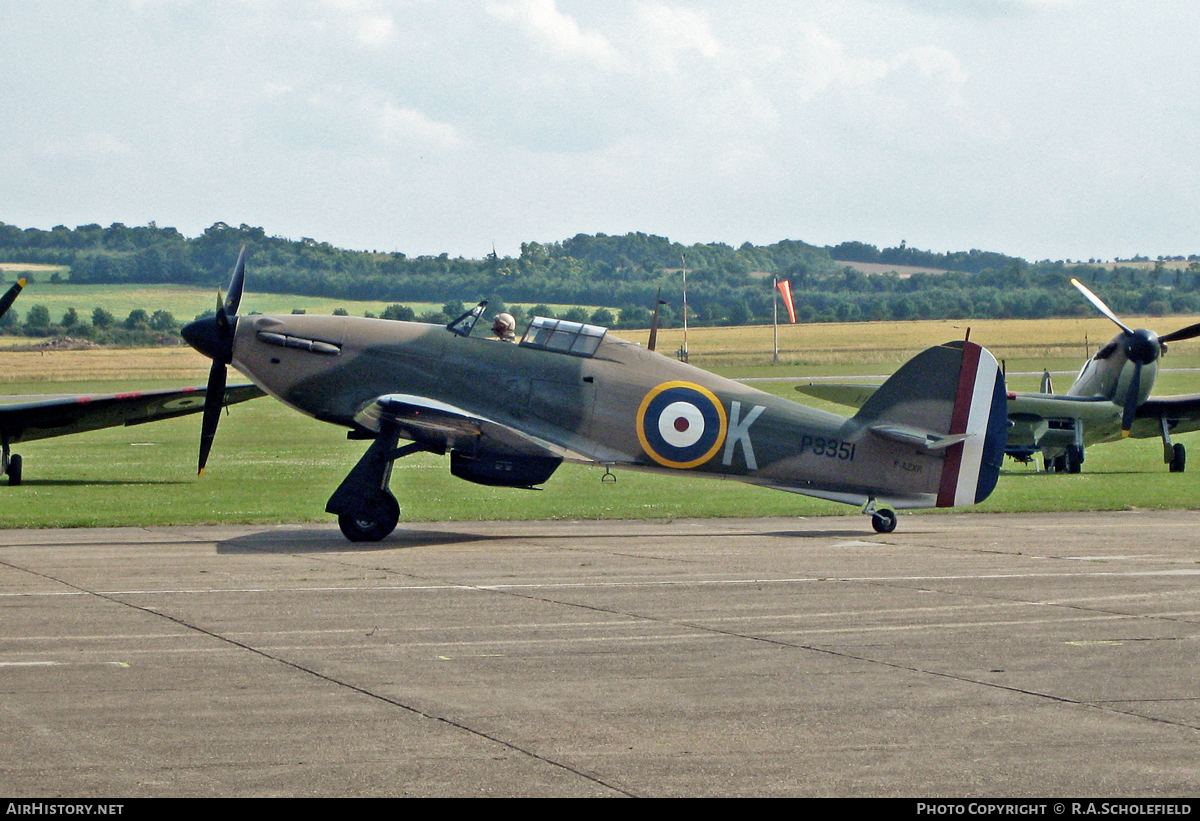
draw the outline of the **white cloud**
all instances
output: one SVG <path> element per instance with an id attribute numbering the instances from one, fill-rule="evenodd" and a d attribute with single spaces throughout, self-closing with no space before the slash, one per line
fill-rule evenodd
<path id="1" fill-rule="evenodd" d="M 453 148 L 461 146 L 466 143 L 454 126 L 433 120 L 417 110 L 386 103 L 378 113 L 381 137 L 388 142 L 419 142 L 431 144 L 446 148 Z"/>
<path id="2" fill-rule="evenodd" d="M 901 54 L 898 63 L 898 68 L 912 64 L 922 76 L 928 79 L 937 78 L 948 85 L 961 86 L 966 82 L 968 76 L 957 56 L 938 47 L 926 45 L 910 49 Z"/>
<path id="3" fill-rule="evenodd" d="M 384 15 L 365 15 L 353 21 L 352 26 L 359 41 L 366 45 L 373 46 L 381 46 L 391 41 L 395 30 L 394 22 L 390 16 Z"/>
<path id="4" fill-rule="evenodd" d="M 556 53 L 564 57 L 584 59 L 601 67 L 608 68 L 616 67 L 621 61 L 617 51 L 602 34 L 594 31 L 584 31 L 573 17 L 559 11 L 554 0 L 507 0 L 503 2 L 489 0 L 486 7 L 489 13 L 500 19 L 517 21 L 531 34 Z"/>
<path id="5" fill-rule="evenodd" d="M 128 156 L 134 154 L 130 144 L 107 133 L 92 132 L 77 138 L 56 140 L 42 145 L 40 153 L 51 156 L 73 157 Z"/>
<path id="6" fill-rule="evenodd" d="M 638 14 L 641 30 L 649 40 L 648 46 L 653 54 L 657 54 L 668 67 L 673 67 L 672 55 L 678 51 L 694 51 L 707 58 L 714 58 L 722 52 L 722 46 L 713 33 L 708 16 L 705 12 L 684 8 L 676 8 L 655 2 L 640 7 Z"/>
<path id="7" fill-rule="evenodd" d="M 804 101 L 811 101 L 818 95 L 834 86 L 858 87 L 868 85 L 885 77 L 888 72 L 888 64 L 883 60 L 848 55 L 841 41 L 825 33 L 814 24 L 802 23 L 799 27 L 798 37 L 792 48 L 779 54 L 778 60 L 787 66 L 781 69 L 781 74 L 790 78 L 792 92 Z"/>

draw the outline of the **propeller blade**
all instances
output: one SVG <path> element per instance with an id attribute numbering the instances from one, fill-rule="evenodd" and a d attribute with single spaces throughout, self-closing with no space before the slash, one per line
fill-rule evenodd
<path id="1" fill-rule="evenodd" d="M 1194 338 L 1200 335 L 1200 322 L 1163 336 L 1159 337 L 1160 343 L 1172 342 Z"/>
<path id="2" fill-rule="evenodd" d="M 657 336 L 659 324 L 659 314 L 661 305 L 665 304 L 661 298 L 661 287 L 659 287 L 653 314 L 648 343 L 647 350 L 652 351 L 656 351 Z"/>
<path id="3" fill-rule="evenodd" d="M 1131 334 L 1134 332 L 1122 322 L 1101 299 L 1079 281 L 1072 277 L 1071 282 L 1092 304 L 1097 310 L 1116 324 L 1127 334 Z"/>
<path id="4" fill-rule="evenodd" d="M 1134 372 L 1126 396 L 1122 417 L 1122 437 L 1129 437 L 1135 413 L 1139 403 L 1140 383 L 1142 363 L 1134 360 Z"/>
<path id="5" fill-rule="evenodd" d="M 236 315 L 239 307 L 244 285 L 246 247 L 242 246 L 230 280 L 229 291 L 224 303 L 226 313 Z"/>
<path id="6" fill-rule="evenodd" d="M 4 316 L 10 308 L 26 284 L 26 278 L 20 278 L 0 299 L 0 317 Z"/>
<path id="7" fill-rule="evenodd" d="M 210 372 L 205 399 L 202 423 L 198 469 L 198 475 L 202 475 L 212 446 L 224 401 L 227 374 L 226 367 L 223 363 L 214 360 Z"/>

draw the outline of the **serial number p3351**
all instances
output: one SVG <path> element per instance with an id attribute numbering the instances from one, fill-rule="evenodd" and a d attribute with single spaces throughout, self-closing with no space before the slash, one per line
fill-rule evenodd
<path id="1" fill-rule="evenodd" d="M 856 444 L 837 439 L 804 435 L 801 439 L 800 455 L 810 450 L 813 455 L 852 461 L 855 456 Z"/>

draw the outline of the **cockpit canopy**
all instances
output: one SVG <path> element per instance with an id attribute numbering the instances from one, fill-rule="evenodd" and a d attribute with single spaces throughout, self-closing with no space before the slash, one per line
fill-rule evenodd
<path id="1" fill-rule="evenodd" d="M 608 330 L 604 327 L 543 317 L 534 317 L 520 342 L 521 346 L 559 352 L 582 357 L 590 357 L 594 355 Z"/>

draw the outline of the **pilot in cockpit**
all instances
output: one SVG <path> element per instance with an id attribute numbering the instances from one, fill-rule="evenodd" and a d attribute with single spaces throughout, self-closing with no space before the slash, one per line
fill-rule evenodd
<path id="1" fill-rule="evenodd" d="M 510 313 L 500 313 L 495 318 L 492 331 L 498 341 L 502 341 L 516 343 L 515 328 L 515 319 Z"/>

